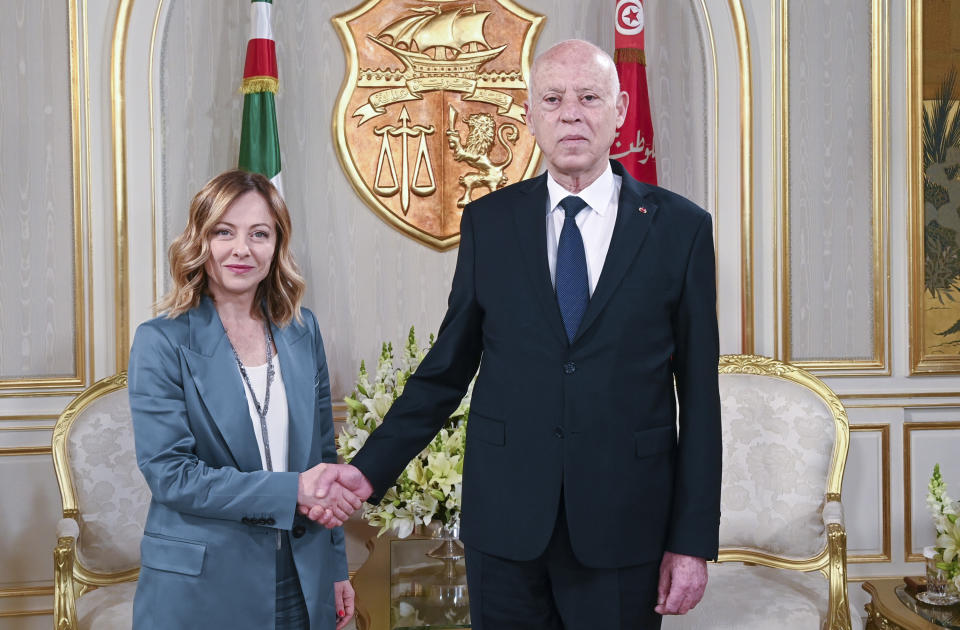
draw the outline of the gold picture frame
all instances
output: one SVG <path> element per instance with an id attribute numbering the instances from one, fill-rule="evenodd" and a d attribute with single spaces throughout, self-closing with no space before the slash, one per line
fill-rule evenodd
<path id="1" fill-rule="evenodd" d="M 960 12 L 951 17 L 951 3 L 940 0 L 907 0 L 908 29 L 909 115 L 908 123 L 910 254 L 911 276 L 911 373 L 960 373 L 960 210 L 960 110 L 956 107 L 960 100 L 960 55 L 950 51 L 950 46 L 960 40 Z M 949 200 L 955 187 L 957 199 Z"/>

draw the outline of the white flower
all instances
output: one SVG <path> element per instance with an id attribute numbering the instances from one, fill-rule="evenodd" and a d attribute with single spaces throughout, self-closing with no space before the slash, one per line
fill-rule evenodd
<path id="1" fill-rule="evenodd" d="M 353 434 L 348 434 L 346 430 L 342 430 L 341 435 L 342 455 L 351 459 L 362 447 L 369 436 L 369 432 L 363 429 L 357 428 Z"/>
<path id="2" fill-rule="evenodd" d="M 372 526 L 380 528 L 378 535 L 392 528 L 400 538 L 408 537 L 417 523 L 425 525 L 436 518 L 446 525 L 460 526 L 461 488 L 467 419 L 473 387 L 471 383 L 465 396 L 447 424 L 421 453 L 412 460 L 395 485 L 388 490 L 379 505 L 364 504 L 363 515 Z M 340 434 L 338 452 L 348 463 L 363 446 L 371 433 L 381 424 L 389 409 L 419 365 L 433 341 L 432 336 L 427 347 L 419 347 L 412 327 L 407 341 L 396 361 L 391 343 L 382 344 L 375 377 L 371 380 L 362 361 L 355 390 L 347 399 L 347 417 Z"/>
<path id="3" fill-rule="evenodd" d="M 960 519 L 951 523 L 947 518 L 947 524 L 945 529 L 940 534 L 937 539 L 937 547 L 942 549 L 943 560 L 948 563 L 952 562 L 960 553 Z"/>
<path id="4" fill-rule="evenodd" d="M 373 397 L 364 399 L 362 402 L 368 411 L 363 420 L 369 421 L 372 419 L 377 421 L 377 426 L 382 420 L 393 403 L 393 397 L 385 391 L 378 388 Z"/>
<path id="5" fill-rule="evenodd" d="M 410 510 L 404 507 L 395 510 L 393 519 L 391 525 L 399 538 L 406 538 L 412 533 L 416 523 L 413 515 Z"/>

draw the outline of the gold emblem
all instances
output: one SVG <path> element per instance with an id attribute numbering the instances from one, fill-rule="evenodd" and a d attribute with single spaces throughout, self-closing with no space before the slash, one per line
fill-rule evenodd
<path id="1" fill-rule="evenodd" d="M 424 1 L 369 0 L 354 10 L 332 18 L 347 55 L 347 72 L 334 114 L 333 129 L 338 157 L 353 186 L 368 205 L 393 226 L 436 249 L 445 250 L 458 244 L 462 207 L 478 197 L 535 174 L 540 156 L 532 135 L 520 131 L 525 124 L 523 110 L 532 51 L 544 18 L 523 9 L 510 0 L 442 0 Z"/>

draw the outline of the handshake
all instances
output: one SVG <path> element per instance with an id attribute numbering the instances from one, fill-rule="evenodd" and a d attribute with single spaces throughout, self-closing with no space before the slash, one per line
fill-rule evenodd
<path id="1" fill-rule="evenodd" d="M 347 464 L 330 464 L 322 463 L 299 475 L 298 511 L 312 520 L 328 528 L 340 526 L 373 493 L 373 487 L 363 474 L 354 466 Z"/>

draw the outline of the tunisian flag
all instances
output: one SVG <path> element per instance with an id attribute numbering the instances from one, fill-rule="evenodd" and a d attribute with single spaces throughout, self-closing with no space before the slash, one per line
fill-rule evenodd
<path id="1" fill-rule="evenodd" d="M 629 106 L 624 124 L 619 130 L 618 135 L 610 149 L 611 157 L 618 160 L 630 174 L 640 181 L 656 184 L 657 179 L 653 131 L 648 91 L 644 45 L 644 13 L 642 0 L 616 0 L 615 30 L 615 52 L 614 57 L 622 89 L 629 94 Z"/>

